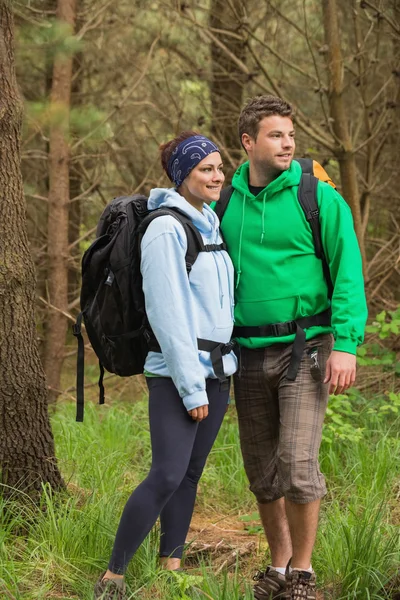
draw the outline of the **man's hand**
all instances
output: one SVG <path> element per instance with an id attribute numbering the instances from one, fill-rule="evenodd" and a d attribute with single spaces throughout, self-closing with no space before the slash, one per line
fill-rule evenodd
<path id="1" fill-rule="evenodd" d="M 202 421 L 204 419 L 208 416 L 208 404 L 201 406 L 193 409 L 189 411 L 188 412 L 192 419 L 198 422 Z"/>
<path id="2" fill-rule="evenodd" d="M 356 356 L 346 352 L 336 351 L 332 351 L 326 365 L 326 375 L 323 383 L 330 383 L 329 388 L 329 394 L 341 394 L 354 384 L 356 376 Z"/>

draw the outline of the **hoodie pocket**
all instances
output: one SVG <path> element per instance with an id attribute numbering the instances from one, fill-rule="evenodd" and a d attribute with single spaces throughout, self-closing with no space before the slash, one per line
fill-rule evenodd
<path id="1" fill-rule="evenodd" d="M 303 309 L 301 297 L 298 295 L 279 298 L 242 301 L 237 301 L 235 312 L 235 320 L 238 325 L 254 326 L 271 324 L 290 321 L 305 316 Z"/>

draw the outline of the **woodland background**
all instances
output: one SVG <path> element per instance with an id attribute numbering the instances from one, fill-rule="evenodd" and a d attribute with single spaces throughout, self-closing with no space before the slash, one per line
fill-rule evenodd
<path id="1" fill-rule="evenodd" d="M 238 164 L 245 159 L 237 135 L 237 117 L 246 99 L 257 94 L 272 93 L 287 99 L 296 109 L 297 157 L 308 156 L 318 160 L 327 170 L 351 208 L 362 254 L 370 318 L 365 345 L 359 350 L 359 373 L 354 398 L 364 396 L 382 417 L 390 415 L 388 426 L 398 443 L 398 415 L 400 411 L 400 175 L 400 0 L 190 0 L 186 2 L 175 0 L 0 0 L 0 423 L 0 461 L 3 497 L 12 496 L 17 488 L 37 499 L 48 482 L 54 490 L 66 487 L 54 457 L 54 443 L 48 417 L 48 405 L 61 410 L 74 398 L 76 345 L 70 329 L 79 310 L 80 259 L 92 240 L 100 213 L 112 197 L 139 192 L 147 194 L 152 187 L 168 184 L 159 164 L 158 146 L 184 129 L 194 129 L 215 139 L 223 151 L 227 183 Z M 337 440 L 359 442 L 358 426 L 347 398 L 333 399 L 326 432 L 327 444 Z M 145 394 L 142 379 L 121 380 L 108 376 L 109 400 L 139 398 Z M 94 355 L 89 358 L 87 391 L 94 394 L 97 377 Z"/>
<path id="2" fill-rule="evenodd" d="M 38 319 L 41 349 L 52 401 L 61 390 L 60 378 L 68 341 L 67 328 L 79 305 L 80 256 L 92 237 L 100 212 L 113 196 L 137 192 L 148 193 L 151 187 L 167 184 L 159 165 L 158 145 L 183 129 L 194 128 L 215 138 L 222 147 L 228 180 L 243 157 L 237 134 L 237 117 L 245 99 L 259 93 L 274 93 L 294 104 L 297 112 L 297 156 L 311 156 L 326 166 L 352 210 L 364 264 L 370 311 L 395 310 L 400 300 L 399 228 L 400 224 L 400 172 L 398 166 L 400 130 L 400 37 L 398 0 L 372 2 L 351 0 L 258 2 L 235 0 L 192 2 L 123 1 L 51 0 L 14 4 L 17 48 L 17 77 L 25 107 L 22 152 L 22 168 L 28 220 L 28 233 L 37 275 Z"/>

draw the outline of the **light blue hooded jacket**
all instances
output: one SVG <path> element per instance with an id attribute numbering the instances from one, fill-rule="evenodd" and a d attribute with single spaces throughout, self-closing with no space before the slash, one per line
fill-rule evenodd
<path id="1" fill-rule="evenodd" d="M 234 276 L 232 263 L 226 251 L 200 252 L 188 277 L 185 260 L 187 238 L 184 228 L 174 217 L 167 215 L 153 220 L 148 227 L 141 242 L 141 269 L 147 317 L 163 353 L 149 352 L 145 364 L 145 371 L 158 376 L 171 377 L 188 411 L 208 403 L 205 379 L 216 378 L 208 352 L 198 350 L 197 338 L 226 343 L 230 341 L 233 327 L 234 294 L 233 287 Z M 219 232 L 219 220 L 215 213 L 204 203 L 202 213 L 192 206 L 174 189 L 156 189 L 151 190 L 147 207 L 151 210 L 161 207 L 177 208 L 190 218 L 201 234 L 205 244 L 218 244 L 222 242 Z M 236 355 L 232 352 L 223 357 L 224 373 L 228 376 L 237 371 Z"/>

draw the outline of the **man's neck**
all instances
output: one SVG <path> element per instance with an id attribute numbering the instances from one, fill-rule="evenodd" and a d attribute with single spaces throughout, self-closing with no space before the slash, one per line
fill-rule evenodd
<path id="1" fill-rule="evenodd" d="M 273 170 L 263 167 L 259 167 L 251 163 L 250 162 L 249 171 L 249 185 L 255 187 L 264 188 L 266 187 L 281 174 L 281 171 L 274 169 Z"/>

